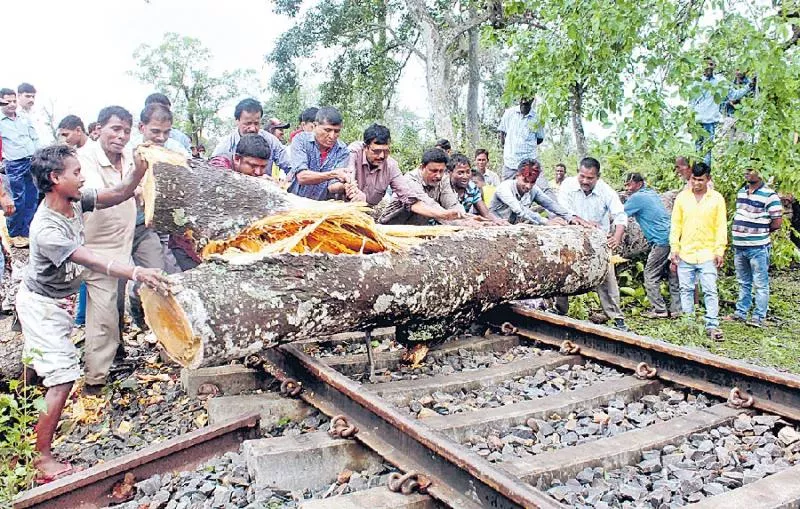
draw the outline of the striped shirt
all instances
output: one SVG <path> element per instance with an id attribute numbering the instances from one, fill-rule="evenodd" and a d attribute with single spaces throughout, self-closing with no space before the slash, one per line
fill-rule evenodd
<path id="1" fill-rule="evenodd" d="M 528 158 L 533 159 L 537 158 L 537 138 L 544 138 L 544 129 L 533 109 L 527 114 L 523 116 L 518 105 L 505 110 L 497 131 L 505 133 L 505 141 L 503 155 L 503 165 L 516 171 L 521 160 Z"/>
<path id="2" fill-rule="evenodd" d="M 770 245 L 770 223 L 774 220 L 782 217 L 783 209 L 780 199 L 776 192 L 762 183 L 760 187 L 751 193 L 747 184 L 737 193 L 736 208 L 732 229 L 732 245 L 739 247 L 747 247 Z"/>
<path id="3" fill-rule="evenodd" d="M 465 212 L 471 213 L 474 205 L 482 200 L 481 192 L 479 188 L 471 181 L 469 180 L 467 188 L 464 193 L 464 195 L 459 198 L 460 203 L 464 208 Z"/>

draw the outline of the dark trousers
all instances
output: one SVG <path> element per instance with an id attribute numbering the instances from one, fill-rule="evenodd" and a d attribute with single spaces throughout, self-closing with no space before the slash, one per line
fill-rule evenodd
<path id="1" fill-rule="evenodd" d="M 670 270 L 670 259 L 669 261 L 670 248 L 669 244 L 664 246 L 652 246 L 648 256 L 646 265 L 644 271 L 644 284 L 647 296 L 652 306 L 654 312 L 661 313 L 667 312 L 667 305 L 661 293 L 660 286 L 662 279 L 667 278 L 670 296 L 670 311 L 672 315 L 679 315 L 681 311 L 680 290 L 677 273 Z"/>
<path id="2" fill-rule="evenodd" d="M 149 268 L 165 269 L 165 263 L 161 243 L 157 233 L 143 224 L 138 224 L 135 229 L 132 251 L 133 265 Z M 142 326 L 144 322 L 144 318 L 141 301 L 138 293 L 141 283 L 133 283 L 132 291 L 129 295 L 132 318 L 137 325 Z M 124 313 L 124 300 L 127 281 L 121 279 L 118 294 L 118 305 L 122 317 Z"/>
<path id="3" fill-rule="evenodd" d="M 6 174 L 8 178 L 9 186 L 16 210 L 15 214 L 6 219 L 10 237 L 28 237 L 30 225 L 38 205 L 38 192 L 34 184 L 30 170 L 31 158 L 25 158 L 6 162 Z"/>

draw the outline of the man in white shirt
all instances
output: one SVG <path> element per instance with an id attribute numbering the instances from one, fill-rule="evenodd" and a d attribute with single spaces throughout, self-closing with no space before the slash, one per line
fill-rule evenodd
<path id="1" fill-rule="evenodd" d="M 516 174 L 520 162 L 524 159 L 537 159 L 537 146 L 544 141 L 544 128 L 532 107 L 533 99 L 521 98 L 518 105 L 507 109 L 503 115 L 498 130 L 500 142 L 503 147 L 503 167 L 502 176 L 503 180 L 512 179 Z M 557 195 L 550 185 L 543 172 L 535 184 L 552 199 L 557 199 Z"/>
<path id="2" fill-rule="evenodd" d="M 96 395 L 105 383 L 120 343 L 121 317 L 117 307 L 118 279 L 101 272 L 87 270 L 84 277 L 87 287 L 87 304 L 85 354 L 86 389 Z M 133 169 L 132 152 L 126 147 L 129 142 L 133 119 L 131 113 L 119 106 L 105 107 L 99 114 L 100 136 L 96 143 L 87 144 L 78 155 L 82 172 L 85 176 L 87 188 L 101 189 L 114 187 L 121 183 L 125 175 Z M 119 264 L 126 265 L 130 262 L 135 226 L 136 212 L 135 198 L 131 198 L 115 206 L 95 212 L 85 219 L 85 246 L 100 255 Z"/>
<path id="3" fill-rule="evenodd" d="M 608 236 L 608 246 L 612 251 L 620 246 L 627 221 L 627 216 L 617 193 L 600 178 L 600 163 L 594 158 L 588 157 L 581 160 L 578 175 L 566 178 L 560 186 L 559 201 L 570 212 L 604 231 Z M 598 294 L 603 311 L 608 319 L 613 321 L 614 327 L 624 331 L 628 331 L 620 307 L 620 296 L 613 263 L 609 263 L 607 275 L 603 282 L 594 289 Z M 558 307 L 564 312 L 564 298 L 561 298 Z M 613 233 L 609 232 L 613 225 Z"/>

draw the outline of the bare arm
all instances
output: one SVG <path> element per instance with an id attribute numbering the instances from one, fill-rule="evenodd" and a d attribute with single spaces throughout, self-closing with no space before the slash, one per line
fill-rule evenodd
<path id="1" fill-rule="evenodd" d="M 508 224 L 508 222 L 500 218 L 490 211 L 483 200 L 480 200 L 473 205 L 477 211 L 480 216 L 490 220 L 496 223 L 503 224 Z"/>
<path id="2" fill-rule="evenodd" d="M 103 273 L 116 278 L 133 280 L 144 284 L 160 293 L 165 294 L 169 293 L 169 280 L 161 270 L 141 267 L 137 267 L 108 260 L 99 256 L 84 246 L 80 246 L 70 255 L 70 260 L 75 263 L 86 267 L 95 272 Z"/>
<path id="3" fill-rule="evenodd" d="M 781 229 L 782 227 L 783 221 L 783 217 L 778 217 L 780 218 L 775 218 L 771 220 L 769 230 L 770 228 L 770 232 L 773 232 Z"/>
<path id="4" fill-rule="evenodd" d="M 136 189 L 144 175 L 147 169 L 148 165 L 141 156 L 138 151 L 134 150 L 134 170 L 125 175 L 122 182 L 114 187 L 97 189 L 97 199 L 95 208 L 100 209 L 109 208 L 117 205 L 133 197 Z"/>
<path id="5" fill-rule="evenodd" d="M 422 200 L 418 200 L 411 205 L 410 209 L 413 213 L 440 221 L 450 221 L 462 218 L 465 214 L 454 209 L 447 210 L 435 203 L 428 203 Z"/>
<path id="6" fill-rule="evenodd" d="M 0 207 L 3 213 L 7 217 L 12 215 L 16 212 L 15 207 L 12 197 L 5 191 L 5 186 L 1 178 L 0 181 Z"/>
<path id="7" fill-rule="evenodd" d="M 309 170 L 301 170 L 296 174 L 296 178 L 299 184 L 304 185 L 312 185 L 321 183 L 336 179 L 343 183 L 348 181 L 347 168 L 338 168 L 328 172 L 316 172 Z"/>

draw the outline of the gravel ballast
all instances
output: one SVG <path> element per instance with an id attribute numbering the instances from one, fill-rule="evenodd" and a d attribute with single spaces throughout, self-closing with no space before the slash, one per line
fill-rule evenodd
<path id="1" fill-rule="evenodd" d="M 478 454 L 493 462 L 500 462 L 520 457 L 526 457 L 549 451 L 577 445 L 613 436 L 705 408 L 715 403 L 704 395 L 686 394 L 666 387 L 658 394 L 644 396 L 637 401 L 627 402 L 621 398 L 614 399 L 607 405 L 579 411 L 566 416 L 554 415 L 545 420 L 530 419 L 523 425 L 494 429 L 483 435 L 474 434 L 467 437 L 463 443 Z"/>
<path id="2" fill-rule="evenodd" d="M 742 414 L 729 426 L 721 426 L 706 432 L 693 434 L 676 446 L 670 445 L 658 450 L 645 451 L 639 464 L 608 471 L 600 467 L 584 469 L 574 478 L 565 481 L 555 480 L 547 490 L 552 497 L 571 507 L 584 508 L 645 508 L 680 507 L 748 484 L 797 464 L 800 459 L 800 436 L 779 417 L 767 415 L 750 416 Z"/>
<path id="3" fill-rule="evenodd" d="M 247 469 L 244 456 L 237 452 L 229 452 L 206 463 L 193 471 L 186 471 L 175 474 L 167 473 L 139 481 L 135 485 L 134 499 L 114 506 L 123 509 L 208 509 L 215 508 L 280 509 L 296 508 L 303 500 L 324 498 L 351 493 L 385 485 L 393 469 L 385 464 L 380 472 L 353 472 L 346 470 L 338 473 L 336 481 L 330 485 L 314 489 L 290 491 L 277 487 L 257 490 L 253 484 Z"/>
<path id="4" fill-rule="evenodd" d="M 420 418 L 435 415 L 448 415 L 472 411 L 483 408 L 493 408 L 524 401 L 536 399 L 557 394 L 563 391 L 574 390 L 604 381 L 623 377 L 624 374 L 612 368 L 588 361 L 581 365 L 573 365 L 565 364 L 551 370 L 539 369 L 535 374 L 510 380 L 497 385 L 471 390 L 464 390 L 452 393 L 435 392 L 431 395 L 426 395 L 410 401 L 402 409 Z"/>

